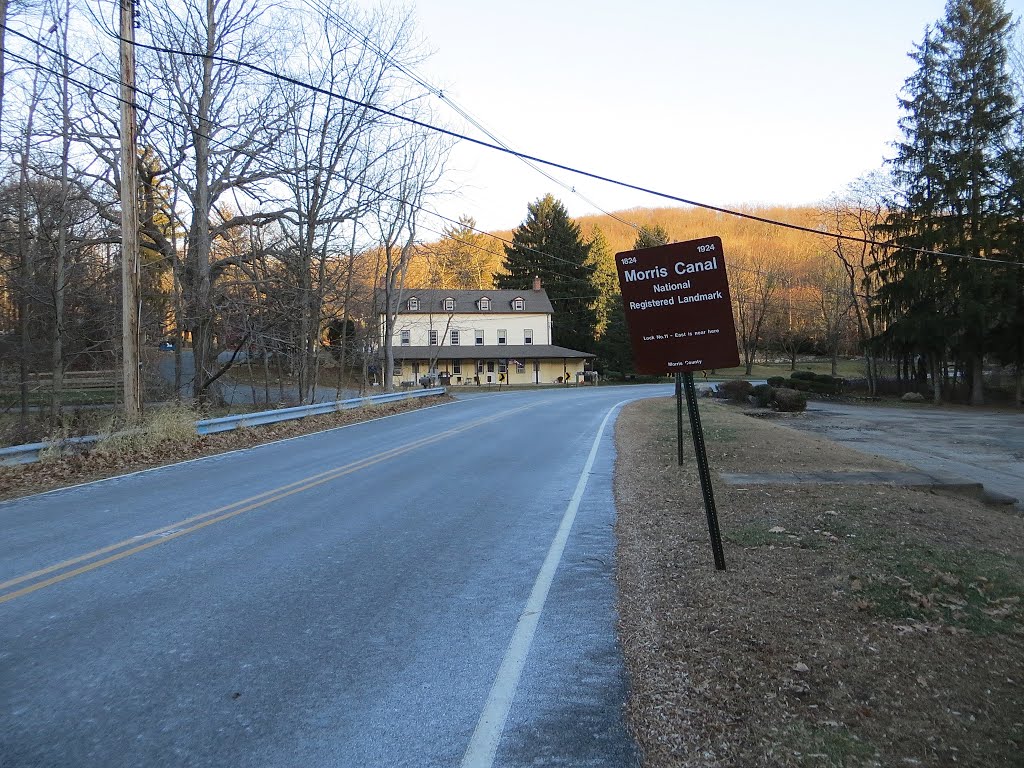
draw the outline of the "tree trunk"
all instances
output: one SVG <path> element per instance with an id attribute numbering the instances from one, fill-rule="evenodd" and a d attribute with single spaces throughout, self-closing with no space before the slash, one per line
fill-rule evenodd
<path id="1" fill-rule="evenodd" d="M 281 354 L 276 356 L 277 363 L 278 385 L 278 394 L 280 403 L 284 403 L 285 400 L 284 387 L 285 372 L 283 366 L 282 358 Z"/>
<path id="2" fill-rule="evenodd" d="M 62 139 L 60 213 L 57 248 L 54 272 L 54 333 L 51 362 L 52 376 L 52 391 L 51 408 L 54 419 L 59 419 L 61 413 L 63 390 L 64 354 L 63 347 L 68 227 L 70 138 L 70 99 L 68 83 L 68 59 L 61 58 Z M 70 0 L 65 4 L 61 35 L 62 50 L 67 52 L 67 26 L 70 15 Z"/>
<path id="3" fill-rule="evenodd" d="M 33 75 L 32 98 L 28 106 L 28 110 L 24 144 L 21 153 L 19 174 L 18 210 L 19 224 L 18 244 L 21 285 L 18 305 L 19 309 L 20 343 L 20 390 L 21 424 L 25 427 L 28 417 L 28 390 L 29 356 L 32 347 L 30 317 L 31 310 L 30 289 L 33 271 L 29 226 L 28 203 L 27 199 L 29 155 L 33 134 L 35 109 L 38 101 L 37 95 L 38 68 Z"/>
<path id="4" fill-rule="evenodd" d="M 0 0 L 0 126 L 3 126 L 3 113 L 5 89 L 5 77 L 6 73 L 5 62 L 6 57 L 5 36 L 8 14 L 8 0 Z M 2 139 L 2 134 L 0 134 L 0 139 Z"/>
<path id="5" fill-rule="evenodd" d="M 203 402 L 216 393 L 207 392 L 208 382 L 212 379 L 215 357 L 213 346 L 213 320 L 211 266 L 210 211 L 211 207 L 209 169 L 210 150 L 213 56 L 216 50 L 216 26 L 214 0 L 206 0 L 206 53 L 202 61 L 202 89 L 198 103 L 198 127 L 193 136 L 196 170 L 196 204 L 193 212 L 192 241 L 189 245 L 192 257 L 194 304 L 197 313 L 193 323 L 193 347 L 196 375 L 193 385 L 193 395 Z"/>
<path id="6" fill-rule="evenodd" d="M 971 362 L 971 388 L 970 405 L 984 405 L 983 376 L 984 372 L 983 367 L 983 358 L 977 355 Z"/>
<path id="7" fill-rule="evenodd" d="M 338 389 L 341 390 L 347 362 L 347 348 L 348 340 L 347 336 L 349 315 L 349 303 L 351 299 L 356 241 L 356 230 L 354 225 L 348 261 L 346 267 L 345 290 L 343 296 L 342 321 L 338 362 L 339 367 L 338 380 Z"/>
<path id="8" fill-rule="evenodd" d="M 264 339 L 262 344 L 263 350 L 264 386 L 265 402 L 269 406 L 270 400 L 270 372 L 269 351 Z"/>
<path id="9" fill-rule="evenodd" d="M 184 313 L 179 272 L 180 267 L 176 247 L 175 249 L 172 268 L 174 301 L 174 319 L 175 325 L 174 348 L 174 400 L 180 400 L 182 387 L 182 349 L 184 342 L 183 324 L 184 320 Z"/>

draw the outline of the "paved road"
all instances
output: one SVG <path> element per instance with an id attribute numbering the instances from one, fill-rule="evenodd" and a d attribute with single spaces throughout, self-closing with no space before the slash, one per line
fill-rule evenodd
<path id="1" fill-rule="evenodd" d="M 623 669 L 615 634 L 611 476 L 614 405 L 626 399 L 670 393 L 666 386 L 508 393 L 472 399 L 262 447 L 3 504 L 0 513 L 0 766 L 303 766 L 629 766 L 636 762 L 622 722 Z"/>
<path id="2" fill-rule="evenodd" d="M 1019 507 L 1024 505 L 1024 414 L 972 410 L 965 408 L 938 408 L 928 405 L 889 407 L 810 401 L 804 418 L 792 421 L 790 426 L 811 431 L 861 450 L 895 459 L 925 471 L 943 473 L 982 483 L 986 489 L 1017 498 Z"/>

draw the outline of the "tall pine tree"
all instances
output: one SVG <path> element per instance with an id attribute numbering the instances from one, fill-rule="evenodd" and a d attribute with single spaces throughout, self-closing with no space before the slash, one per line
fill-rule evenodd
<path id="1" fill-rule="evenodd" d="M 894 182 L 900 193 L 887 226 L 897 246 L 946 251 L 983 259 L 998 254 L 1005 185 L 1001 183 L 1002 156 L 1007 149 L 1015 104 L 1008 71 L 1008 48 L 1013 25 L 1000 0 L 948 0 L 944 16 L 911 55 L 918 67 L 905 86 L 906 97 L 900 103 L 906 113 L 900 124 L 905 136 L 892 163 Z M 938 382 L 938 362 L 949 354 L 970 374 L 972 403 L 982 403 L 982 359 L 992 345 L 992 332 L 998 320 L 990 305 L 997 293 L 997 272 L 973 261 L 929 256 L 897 249 L 883 267 L 885 285 L 879 292 L 881 310 L 889 324 L 882 340 L 897 355 L 925 355 L 930 361 L 933 381 Z"/>
<path id="2" fill-rule="evenodd" d="M 631 347 L 621 294 L 618 287 L 617 273 L 614 293 L 606 298 L 606 320 L 598 347 L 599 360 L 605 372 L 611 371 L 624 374 L 633 372 L 633 360 Z M 639 227 L 633 246 L 633 250 L 660 246 L 669 243 L 669 237 L 667 231 L 659 224 Z"/>
<path id="3" fill-rule="evenodd" d="M 596 334 L 597 338 L 601 339 L 607 326 L 609 309 L 616 304 L 621 304 L 616 266 L 613 253 L 605 235 L 599 227 L 594 226 L 589 244 L 590 248 L 590 261 L 595 265 L 595 272 L 593 280 L 597 297 L 595 304 L 595 310 L 597 315 Z"/>
<path id="4" fill-rule="evenodd" d="M 527 290 L 531 288 L 534 276 L 539 276 L 554 308 L 553 321 L 553 344 L 588 352 L 594 348 L 597 314 L 594 308 L 596 295 L 594 280 L 596 267 L 589 258 L 590 246 L 582 240 L 579 226 L 569 217 L 563 204 L 550 194 L 528 205 L 528 218 L 513 232 L 512 245 L 505 245 L 504 274 L 495 275 L 496 288 Z"/>
<path id="5" fill-rule="evenodd" d="M 654 224 L 650 226 L 640 226 L 633 246 L 634 250 L 661 246 L 669 243 L 669 236 L 666 230 L 659 224 Z"/>

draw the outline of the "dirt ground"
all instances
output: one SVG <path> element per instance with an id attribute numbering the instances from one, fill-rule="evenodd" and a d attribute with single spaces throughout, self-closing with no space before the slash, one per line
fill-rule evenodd
<path id="1" fill-rule="evenodd" d="M 726 486 L 714 473 L 897 469 L 904 467 L 780 425 L 744 415 L 738 407 L 702 401 L 701 406 L 728 571 L 715 572 L 692 446 L 687 442 L 685 466 L 677 466 L 674 401 L 644 400 L 627 406 L 618 420 L 616 482 L 620 632 L 632 687 L 626 713 L 648 766 L 1024 766 L 1024 609 L 1024 520 L 1016 513 L 957 496 L 890 487 L 855 485 Z"/>
<path id="2" fill-rule="evenodd" d="M 95 450 L 75 455 L 50 456 L 37 463 L 12 466 L 0 466 L 0 501 L 135 471 L 239 449 L 296 436 L 322 431 L 358 422 L 437 404 L 451 400 L 447 395 L 372 405 L 326 415 L 203 436 L 191 434 L 184 438 L 163 440 L 159 445 L 129 450 Z"/>

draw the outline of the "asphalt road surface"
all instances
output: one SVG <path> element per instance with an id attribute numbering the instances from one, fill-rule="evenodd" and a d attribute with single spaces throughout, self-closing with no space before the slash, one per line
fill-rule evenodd
<path id="1" fill-rule="evenodd" d="M 630 766 L 637 761 L 621 717 L 626 685 L 615 630 L 613 571 L 612 432 L 619 402 L 672 392 L 670 387 L 602 387 L 479 397 L 292 440 L 0 504 L 0 764 L 4 767 L 115 766 Z"/>
<path id="2" fill-rule="evenodd" d="M 1024 507 L 1024 414 L 1018 412 L 994 411 L 965 408 L 939 408 L 925 404 L 901 406 L 877 406 L 811 401 L 803 418 L 792 420 L 791 426 L 816 433 L 859 450 L 884 456 L 903 462 L 927 472 L 940 473 L 982 483 L 988 490 L 1016 498 L 1019 507 Z"/>

